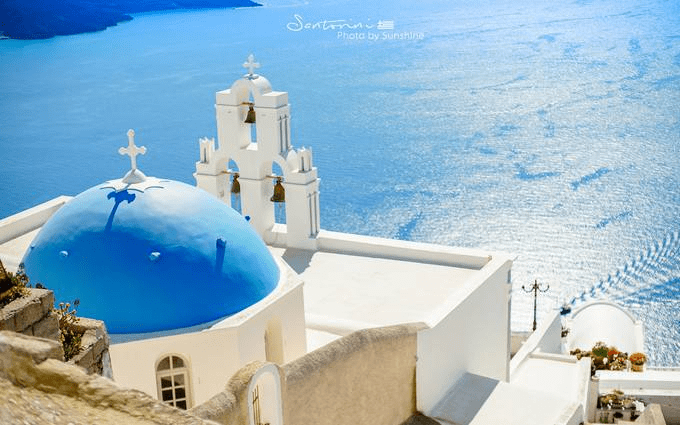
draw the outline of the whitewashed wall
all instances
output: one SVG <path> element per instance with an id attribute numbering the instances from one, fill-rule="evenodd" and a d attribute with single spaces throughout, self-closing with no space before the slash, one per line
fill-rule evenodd
<path id="1" fill-rule="evenodd" d="M 284 283 L 267 298 L 253 306 L 215 325 L 209 330 L 161 337 L 111 345 L 110 350 L 114 380 L 125 387 L 131 387 L 157 397 L 155 366 L 157 361 L 166 354 L 179 354 L 190 362 L 193 406 L 200 404 L 223 390 L 230 377 L 243 366 L 252 361 L 266 361 L 268 352 L 282 359 L 274 360 L 283 364 L 304 355 L 306 351 L 305 326 L 302 282 L 286 270 L 282 270 Z M 272 329 L 272 324 L 281 324 L 280 350 L 266 350 L 265 332 Z"/>
<path id="2" fill-rule="evenodd" d="M 417 389 L 417 409 L 427 415 L 447 391 L 466 372 L 507 382 L 509 378 L 510 339 L 509 325 L 510 319 L 510 308 L 509 299 L 510 285 L 507 281 L 512 262 L 505 256 L 491 261 L 469 281 L 467 294 L 463 294 L 457 301 L 452 301 L 453 309 L 435 323 L 429 323 L 430 328 L 419 332 L 418 336 L 416 381 Z M 482 275 L 483 284 L 477 285 Z"/>
<path id="3" fill-rule="evenodd" d="M 199 404 L 222 390 L 232 374 L 241 367 L 239 358 L 237 330 L 221 329 L 144 340 L 113 345 L 110 348 L 112 368 L 115 381 L 123 386 L 138 389 L 156 398 L 157 392 L 155 369 L 156 362 L 165 354 L 176 354 L 186 359 L 189 364 L 193 405 Z"/>

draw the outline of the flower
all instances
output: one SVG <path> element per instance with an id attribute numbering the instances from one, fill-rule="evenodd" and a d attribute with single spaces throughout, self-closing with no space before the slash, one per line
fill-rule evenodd
<path id="1" fill-rule="evenodd" d="M 646 362 L 646 358 L 645 354 L 638 352 L 632 354 L 629 359 L 634 365 L 642 365 Z"/>

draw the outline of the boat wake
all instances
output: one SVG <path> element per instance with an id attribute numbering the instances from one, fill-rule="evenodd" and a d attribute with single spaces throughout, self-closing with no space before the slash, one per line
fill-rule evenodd
<path id="1" fill-rule="evenodd" d="M 573 308 L 585 302 L 602 299 L 605 297 L 619 301 L 626 301 L 628 305 L 650 301 L 662 302 L 679 299 L 679 231 L 674 231 L 666 236 L 661 242 L 657 241 L 639 254 L 635 259 L 629 261 L 623 266 L 587 289 L 583 290 L 569 301 L 568 305 Z"/>
<path id="2" fill-rule="evenodd" d="M 646 325 L 646 348 L 652 347 L 653 342 L 669 342 L 664 349 L 649 353 L 649 357 L 651 365 L 679 365 L 679 326 L 680 284 L 679 271 L 680 239 L 679 230 L 670 233 L 663 239 L 654 243 L 640 253 L 637 257 L 595 284 L 576 295 L 564 307 L 573 309 L 587 302 L 605 299 L 618 303 L 627 308 Z"/>

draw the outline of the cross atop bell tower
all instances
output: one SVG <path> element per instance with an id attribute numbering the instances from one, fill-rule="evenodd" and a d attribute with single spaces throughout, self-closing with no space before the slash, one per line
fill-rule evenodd
<path id="1" fill-rule="evenodd" d="M 254 62 L 255 59 L 253 54 L 250 54 L 248 57 L 246 62 L 242 65 L 243 67 L 248 69 L 248 74 L 244 77 L 251 79 L 257 78 L 258 76 L 259 75 L 253 73 L 254 69 L 260 68 L 260 64 L 256 62 Z"/>

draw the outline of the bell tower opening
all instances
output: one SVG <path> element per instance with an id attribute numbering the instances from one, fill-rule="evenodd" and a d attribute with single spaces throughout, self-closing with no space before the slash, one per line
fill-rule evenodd
<path id="1" fill-rule="evenodd" d="M 272 162 L 272 171 L 271 176 L 273 176 L 273 194 L 269 201 L 274 202 L 274 223 L 285 224 L 287 223 L 285 203 L 285 190 L 283 185 L 284 179 L 284 175 L 281 167 L 276 162 Z"/>
<path id="2" fill-rule="evenodd" d="M 231 207 L 235 210 L 240 214 L 242 214 L 241 201 L 241 192 L 239 178 L 239 170 L 238 166 L 234 160 L 230 159 L 228 163 L 227 171 L 230 176 L 230 199 Z"/>
<path id="3" fill-rule="evenodd" d="M 244 123 L 248 125 L 250 129 L 250 143 L 258 143 L 257 135 L 257 126 L 256 122 L 257 118 L 254 106 L 255 105 L 253 96 L 252 91 L 249 95 L 249 100 L 245 104 L 248 108 L 244 122 Z"/>

